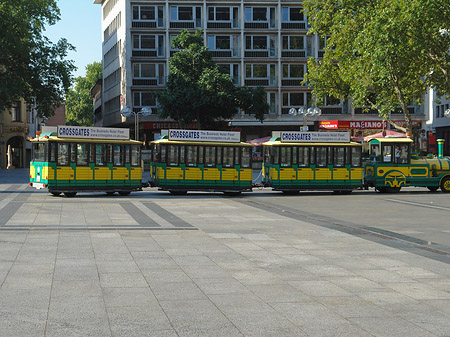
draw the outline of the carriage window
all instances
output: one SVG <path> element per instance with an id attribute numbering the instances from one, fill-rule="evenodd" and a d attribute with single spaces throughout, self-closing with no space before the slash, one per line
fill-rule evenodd
<path id="1" fill-rule="evenodd" d="M 130 162 L 130 145 L 124 145 L 124 150 L 125 164 L 129 164 Z"/>
<path id="2" fill-rule="evenodd" d="M 320 167 L 325 167 L 327 164 L 327 148 L 325 147 L 317 147 L 316 150 L 316 165 Z"/>
<path id="3" fill-rule="evenodd" d="M 246 148 L 242 148 L 241 167 L 246 168 L 250 168 L 251 166 L 251 148 L 249 147 L 244 147 Z"/>
<path id="4" fill-rule="evenodd" d="M 345 148 L 343 147 L 335 147 L 334 150 L 334 166 L 337 167 L 344 167 L 345 163 Z"/>
<path id="5" fill-rule="evenodd" d="M 113 145 L 114 149 L 114 166 L 122 166 L 123 164 L 123 158 L 122 154 L 121 147 L 120 145 Z"/>
<path id="6" fill-rule="evenodd" d="M 266 163 L 270 163 L 270 151 L 271 147 L 267 146 L 265 146 L 264 149 L 264 162 Z"/>
<path id="7" fill-rule="evenodd" d="M 328 165 L 332 165 L 333 161 L 333 153 L 332 149 L 333 149 L 332 147 L 328 147 L 327 153 L 328 155 L 327 163 Z"/>
<path id="8" fill-rule="evenodd" d="M 291 147 L 281 147 L 281 167 L 290 167 L 291 165 Z"/>
<path id="9" fill-rule="evenodd" d="M 384 145 L 383 148 L 383 162 L 392 162 L 392 145 Z"/>
<path id="10" fill-rule="evenodd" d="M 87 165 L 88 160 L 87 149 L 87 144 L 77 144 L 77 165 Z"/>
<path id="11" fill-rule="evenodd" d="M 199 148 L 198 146 L 198 164 L 203 164 L 204 162 L 204 147 L 200 146 Z"/>
<path id="12" fill-rule="evenodd" d="M 272 154 L 271 163 L 274 164 L 279 164 L 279 148 L 275 146 L 273 146 L 272 149 Z"/>
<path id="13" fill-rule="evenodd" d="M 46 158 L 45 153 L 46 147 L 44 143 L 38 143 L 34 144 L 34 161 L 37 162 L 42 162 L 46 161 Z"/>
<path id="14" fill-rule="evenodd" d="M 70 162 L 72 163 L 76 163 L 76 153 L 77 151 L 76 144 L 70 144 L 69 148 L 69 152 Z"/>
<path id="15" fill-rule="evenodd" d="M 292 165 L 298 165 L 298 147 L 294 146 L 292 149 Z"/>
<path id="16" fill-rule="evenodd" d="M 221 165 L 222 163 L 222 147 L 217 147 L 216 150 L 216 161 L 217 165 Z"/>
<path id="17" fill-rule="evenodd" d="M 351 150 L 352 153 L 351 158 L 351 166 L 354 167 L 361 167 L 362 165 L 362 155 L 361 148 L 357 147 L 353 147 Z"/>
<path id="18" fill-rule="evenodd" d="M 161 163 L 165 163 L 166 161 L 167 146 L 165 145 L 161 145 L 160 160 Z"/>
<path id="19" fill-rule="evenodd" d="M 299 147 L 298 152 L 299 150 L 299 166 L 304 167 L 306 167 L 310 165 L 309 160 L 309 156 L 310 148 L 308 147 Z"/>
<path id="20" fill-rule="evenodd" d="M 131 148 L 131 165 L 137 167 L 135 166 L 140 166 L 140 156 L 139 145 L 132 145 Z"/>
<path id="21" fill-rule="evenodd" d="M 190 166 L 196 166 L 197 164 L 197 156 L 198 150 L 197 146 L 187 146 L 186 149 L 187 165 Z"/>
<path id="22" fill-rule="evenodd" d="M 380 145 L 378 144 L 371 144 L 370 151 L 370 159 L 373 161 L 379 161 L 380 159 Z"/>
<path id="23" fill-rule="evenodd" d="M 58 146 L 58 165 L 68 165 L 69 163 L 69 144 L 59 143 Z"/>
<path id="24" fill-rule="evenodd" d="M 236 147 L 234 153 L 234 165 L 239 165 L 240 161 L 240 152 L 239 148 Z"/>
<path id="25" fill-rule="evenodd" d="M 409 150 L 409 146 L 406 144 L 402 144 L 404 145 L 396 145 L 395 148 L 395 163 L 402 164 L 407 164 L 409 155 L 408 156 Z"/>
<path id="26" fill-rule="evenodd" d="M 168 148 L 168 164 L 170 165 L 174 165 L 174 166 L 178 165 L 178 157 L 179 147 L 175 145 L 169 145 Z"/>
<path id="27" fill-rule="evenodd" d="M 102 144 L 98 144 L 94 146 L 96 147 L 95 151 L 95 165 L 97 166 L 101 166 L 105 165 L 106 159 L 106 154 L 105 149 L 106 151 L 106 146 Z"/>
<path id="28" fill-rule="evenodd" d="M 160 149 L 160 145 L 158 144 L 153 144 L 153 148 L 152 153 L 153 158 L 152 161 L 155 162 L 159 162 Z"/>
<path id="29" fill-rule="evenodd" d="M 223 150 L 223 166 L 226 167 L 232 167 L 233 165 L 234 151 L 233 153 L 234 148 L 232 147 L 224 147 Z"/>
<path id="30" fill-rule="evenodd" d="M 54 142 L 50 143 L 49 144 L 49 161 L 52 162 L 56 162 L 56 143 L 52 143 Z"/>
<path id="31" fill-rule="evenodd" d="M 179 153 L 180 151 L 180 164 L 184 164 L 185 162 L 185 146 L 180 146 Z"/>
<path id="32" fill-rule="evenodd" d="M 216 148 L 214 147 L 206 146 L 205 149 L 205 165 L 209 167 L 211 167 L 215 166 L 216 154 Z"/>
<path id="33" fill-rule="evenodd" d="M 106 155 L 107 155 L 106 162 L 109 163 L 113 163 L 113 145 L 111 144 L 107 144 L 106 147 L 107 150 Z"/>

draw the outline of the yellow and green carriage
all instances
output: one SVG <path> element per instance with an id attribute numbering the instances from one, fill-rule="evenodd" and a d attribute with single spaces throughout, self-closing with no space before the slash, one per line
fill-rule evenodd
<path id="1" fill-rule="evenodd" d="M 222 192 L 229 195 L 237 195 L 244 191 L 252 191 L 252 176 L 251 157 L 252 145 L 240 141 L 240 132 L 192 130 L 169 130 L 167 135 L 163 136 L 158 140 L 152 142 L 152 158 L 150 168 L 150 185 L 174 194 L 185 194 L 189 191 L 205 191 Z"/>
<path id="2" fill-rule="evenodd" d="M 32 145 L 32 158 L 30 164 L 30 181 L 29 185 L 38 189 L 46 188 L 54 195 L 64 194 L 69 197 L 73 197 L 79 192 L 88 192 L 101 191 L 110 194 L 117 192 L 122 195 L 127 195 L 134 191 L 142 190 L 141 142 L 129 140 L 129 129 L 84 127 L 80 126 L 59 126 L 56 132 L 43 133 L 31 139 Z"/>
<path id="3" fill-rule="evenodd" d="M 361 144 L 350 141 L 350 134 L 346 132 L 293 132 L 282 132 L 278 135 L 274 135 L 269 141 L 264 143 L 263 184 L 267 187 L 290 194 L 297 193 L 302 190 L 331 190 L 335 192 L 344 194 L 362 186 L 363 177 L 362 158 L 362 148 Z"/>
<path id="4" fill-rule="evenodd" d="M 440 154 L 436 157 L 431 155 L 421 159 L 417 154 L 411 152 L 412 140 L 408 138 L 375 138 L 369 141 L 369 152 L 370 160 L 365 166 L 365 185 L 368 187 L 373 187 L 380 192 L 398 192 L 403 187 L 411 186 L 426 187 L 431 191 L 437 191 L 440 187 L 443 192 L 450 192 L 450 159 L 442 156 L 442 144 L 440 144 Z"/>

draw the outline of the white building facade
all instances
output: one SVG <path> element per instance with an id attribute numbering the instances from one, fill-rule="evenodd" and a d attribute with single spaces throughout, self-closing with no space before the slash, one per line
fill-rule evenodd
<path id="1" fill-rule="evenodd" d="M 288 114 L 291 107 L 311 107 L 312 99 L 309 88 L 301 85 L 306 69 L 307 60 L 311 57 L 320 58 L 324 51 L 324 41 L 313 35 L 307 35 L 308 25 L 306 17 L 301 13 L 302 1 L 286 0 L 269 1 L 263 0 L 250 1 L 246 0 L 168 0 L 164 1 L 150 0 L 95 0 L 93 3 L 102 5 L 103 55 L 102 126 L 134 126 L 133 116 L 125 120 L 119 112 L 127 105 L 135 112 L 139 112 L 145 105 L 155 110 L 157 103 L 150 93 L 164 88 L 168 74 L 169 58 L 176 51 L 171 48 L 170 42 L 183 28 L 193 32 L 197 29 L 203 29 L 204 42 L 209 48 L 216 63 L 231 76 L 236 85 L 264 86 L 270 110 L 262 124 L 253 117 L 239 112 L 227 125 L 234 129 L 240 129 L 244 137 L 248 139 L 270 135 L 273 130 L 298 130 L 303 123 L 303 117 Z M 319 121 L 380 121 L 377 112 L 363 114 L 361 109 L 353 109 L 348 102 L 328 99 L 321 108 L 322 115 L 308 118 L 307 123 L 310 129 L 320 129 Z M 160 120 L 155 116 L 140 117 L 140 139 L 152 140 L 163 129 L 178 126 L 174 122 Z M 409 107 L 418 126 L 425 120 L 424 107 L 418 105 Z M 402 120 L 403 116 L 393 114 L 392 120 Z"/>

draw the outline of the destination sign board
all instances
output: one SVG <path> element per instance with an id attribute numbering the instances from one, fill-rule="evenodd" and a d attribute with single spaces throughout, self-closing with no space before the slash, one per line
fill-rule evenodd
<path id="1" fill-rule="evenodd" d="M 60 138 L 83 138 L 100 139 L 123 140 L 129 140 L 129 128 L 108 128 L 96 127 L 74 126 L 58 126 L 57 135 Z"/>
<path id="2" fill-rule="evenodd" d="M 170 129 L 168 134 L 169 140 L 186 141 L 214 142 L 240 142 L 240 132 L 222 131 L 198 130 L 190 130 Z"/>
<path id="3" fill-rule="evenodd" d="M 291 131 L 288 132 L 281 132 L 280 138 L 282 142 L 297 142 L 322 143 L 345 142 L 350 142 L 350 132 L 313 132 Z"/>

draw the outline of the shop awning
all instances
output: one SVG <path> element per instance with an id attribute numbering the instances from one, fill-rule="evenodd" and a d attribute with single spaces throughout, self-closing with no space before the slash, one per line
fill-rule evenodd
<path id="1" fill-rule="evenodd" d="M 366 142 L 374 138 L 404 138 L 408 136 L 404 133 L 399 132 L 391 130 L 385 130 L 385 131 L 374 134 L 364 137 L 364 141 Z"/>

